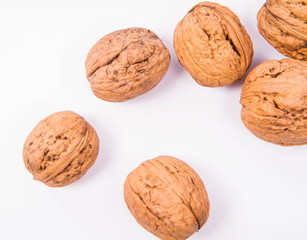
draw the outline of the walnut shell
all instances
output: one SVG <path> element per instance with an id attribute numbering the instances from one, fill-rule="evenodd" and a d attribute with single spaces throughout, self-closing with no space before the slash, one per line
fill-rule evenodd
<path id="1" fill-rule="evenodd" d="M 266 40 L 281 53 L 286 56 L 307 61 L 307 0 L 267 0 L 258 13 L 258 27 L 259 31 Z"/>
<path id="2" fill-rule="evenodd" d="M 167 72 L 170 62 L 170 53 L 161 40 L 150 30 L 143 28 L 128 28 L 110 33 L 102 38 L 92 47 L 87 56 L 85 64 L 87 77 L 93 92 L 98 98 L 108 101 L 115 102 L 122 102 L 136 97 L 149 91 L 159 83 Z"/>
<path id="3" fill-rule="evenodd" d="M 246 127 L 257 137 L 266 141 L 281 145 L 298 145 L 307 144 L 307 62 L 293 59 L 284 59 L 279 61 L 275 60 L 267 61 L 259 65 L 249 73 L 243 85 L 241 100 L 242 107 L 241 116 Z"/>
<path id="4" fill-rule="evenodd" d="M 167 156 L 161 156 L 154 159 L 143 162 L 141 165 L 128 175 L 124 185 L 124 199 L 130 211 L 140 225 L 153 234 L 163 240 L 181 240 L 186 239 L 201 228 L 208 219 L 210 205 L 205 187 L 201 179 L 193 169 L 185 163 L 175 158 Z"/>
<path id="5" fill-rule="evenodd" d="M 217 87 L 231 84 L 241 79 L 251 63 L 253 55 L 253 47 L 251 39 L 237 16 L 228 8 L 219 4 L 210 2 L 201 2 L 192 8 L 184 18 L 178 23 L 174 32 L 174 37 L 173 41 L 175 50 L 179 61 L 182 65 L 196 81 L 200 85 L 211 87 Z"/>
<path id="6" fill-rule="evenodd" d="M 23 152 L 23 158 L 26 169 L 32 174 L 34 179 L 42 182 L 48 186 L 53 187 L 62 187 L 70 184 L 81 178 L 94 163 L 97 157 L 99 149 L 99 140 L 94 128 L 79 115 L 70 111 L 65 111 L 52 114 L 39 122 L 31 132 L 24 143 Z"/>

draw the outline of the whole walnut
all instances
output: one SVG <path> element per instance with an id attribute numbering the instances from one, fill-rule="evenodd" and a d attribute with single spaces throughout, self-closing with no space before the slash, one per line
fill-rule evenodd
<path id="1" fill-rule="evenodd" d="M 258 27 L 259 31 L 267 41 L 281 53 L 286 56 L 307 61 L 307 0 L 267 0 L 258 13 Z"/>
<path id="2" fill-rule="evenodd" d="M 38 123 L 26 139 L 23 149 L 23 158 L 26 169 L 32 174 L 34 179 L 42 182 L 48 186 L 53 187 L 62 187 L 70 184 L 81 178 L 94 163 L 97 157 L 99 149 L 99 140 L 94 128 L 79 115 L 70 111 L 64 111 L 52 114 Z"/>
<path id="3" fill-rule="evenodd" d="M 218 87 L 231 84 L 241 79 L 251 63 L 253 55 L 253 47 L 251 39 L 245 29 L 240 22 L 239 18 L 228 8 L 219 4 L 210 2 L 201 2 L 192 8 L 182 20 L 178 23 L 174 32 L 174 37 L 173 41 L 175 50 L 179 61 L 183 66 L 195 80 L 198 84 L 209 87 Z"/>
<path id="4" fill-rule="evenodd" d="M 156 34 L 149 30 L 144 28 L 129 28 L 110 33 L 102 38 L 92 47 L 87 56 L 85 64 L 87 77 L 93 92 L 98 98 L 108 101 L 115 102 L 122 102 L 136 97 L 149 91 L 159 83 L 167 72 L 170 62 L 170 55 L 168 50 Z"/>
<path id="5" fill-rule="evenodd" d="M 199 230 L 206 222 L 208 218 L 210 205 L 205 187 L 201 179 L 193 169 L 185 163 L 175 158 L 167 156 L 161 156 L 154 159 L 143 162 L 141 165 L 128 175 L 124 185 L 124 199 L 130 211 L 138 223 L 147 230 L 159 238 L 165 240 L 181 240 L 186 239 Z"/>
<path id="6" fill-rule="evenodd" d="M 241 117 L 246 127 L 256 136 L 266 141 L 281 145 L 296 145 L 307 144 L 307 62 L 293 59 L 284 59 L 279 61 L 275 60 L 267 61 L 254 68 L 247 76 L 242 88 L 241 101 L 242 106 Z"/>

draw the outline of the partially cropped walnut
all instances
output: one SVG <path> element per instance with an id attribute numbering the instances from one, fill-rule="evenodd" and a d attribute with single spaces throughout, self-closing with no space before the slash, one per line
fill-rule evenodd
<path id="1" fill-rule="evenodd" d="M 122 102 L 136 97 L 147 92 L 157 85 L 162 79 L 166 73 L 170 63 L 170 55 L 168 50 L 157 36 L 150 30 L 142 28 L 129 28 L 110 33 L 102 38 L 93 46 L 89 52 L 85 63 L 86 69 L 86 74 L 92 90 L 97 97 L 104 100 L 114 102 Z"/>
<path id="2" fill-rule="evenodd" d="M 192 8 L 182 20 L 178 23 L 174 33 L 174 47 L 179 61 L 195 80 L 201 85 L 211 87 L 217 87 L 231 84 L 241 79 L 251 63 L 253 55 L 253 46 L 250 38 L 248 34 L 238 18 L 232 11 L 225 7 L 216 3 L 208 2 L 201 2 Z"/>
<path id="3" fill-rule="evenodd" d="M 201 179 L 193 169 L 185 163 L 175 158 L 167 156 L 161 156 L 152 160 L 144 161 L 141 165 L 128 175 L 124 185 L 124 199 L 130 211 L 140 225 L 153 234 L 163 240 L 182 240 L 186 239 L 199 230 L 204 225 L 208 218 L 210 205 L 205 187 Z"/>
<path id="4" fill-rule="evenodd" d="M 259 31 L 267 41 L 281 53 L 286 56 L 307 61 L 307 0 L 267 0 L 258 13 L 258 27 Z"/>
<path id="5" fill-rule="evenodd" d="M 279 61 L 275 60 L 268 61 L 261 64 L 252 70 L 247 76 L 242 89 L 241 100 L 242 107 L 241 116 L 246 127 L 256 136 L 266 141 L 282 145 L 296 145 L 307 144 L 307 62 L 291 59 L 284 59 Z"/>
<path id="6" fill-rule="evenodd" d="M 34 179 L 42 182 L 51 187 L 60 187 L 68 185 L 80 179 L 94 163 L 97 157 L 99 149 L 99 139 L 93 127 L 88 123 L 79 114 L 69 111 L 55 113 L 47 117 L 38 123 L 26 139 L 23 149 L 23 157 L 25 166 L 30 173 L 32 173 Z"/>

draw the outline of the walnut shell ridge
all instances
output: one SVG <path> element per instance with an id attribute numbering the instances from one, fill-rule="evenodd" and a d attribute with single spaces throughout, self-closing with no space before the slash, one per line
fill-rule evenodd
<path id="1" fill-rule="evenodd" d="M 288 58 L 279 61 L 275 60 L 267 61 L 259 65 L 248 74 L 244 83 L 241 95 L 241 102 L 242 106 L 241 115 L 242 120 L 245 125 L 253 134 L 259 138 L 269 142 L 281 145 L 298 145 L 307 144 L 307 62 Z"/>
<path id="2" fill-rule="evenodd" d="M 81 178 L 94 163 L 97 157 L 99 149 L 99 140 L 94 128 L 79 115 L 71 111 L 55 112 L 38 123 L 28 136 L 24 144 L 23 151 L 23 158 L 26 169 L 32 174 L 34 179 L 42 182 L 48 186 L 53 187 L 62 187 L 70 184 Z"/>
<path id="3" fill-rule="evenodd" d="M 210 2 L 201 2 L 192 8 L 182 20 L 178 23 L 174 32 L 173 44 L 179 61 L 181 64 L 189 73 L 198 84 L 209 87 L 218 87 L 231 84 L 241 79 L 251 64 L 253 55 L 253 44 L 248 34 L 237 16 L 228 8 L 219 4 Z"/>
<path id="4" fill-rule="evenodd" d="M 283 55 L 300 60 L 307 60 L 307 0 L 267 0 L 263 7 L 259 10 L 257 18 L 258 20 L 258 27 L 259 31 L 264 38 Z"/>
<path id="5" fill-rule="evenodd" d="M 186 239 L 199 230 L 206 222 L 208 218 L 210 205 L 205 187 L 201 179 L 195 171 L 184 162 L 172 157 L 166 156 L 161 156 L 154 159 L 143 162 L 140 166 L 130 173 L 126 179 L 124 186 L 124 198 L 129 210 L 139 224 L 147 230 L 159 238 L 165 240 L 181 240 Z"/>
<path id="6" fill-rule="evenodd" d="M 156 34 L 149 30 L 144 28 L 129 28 L 110 33 L 102 38 L 92 47 L 87 56 L 85 63 L 87 79 L 90 83 L 93 93 L 99 98 L 107 101 L 116 102 L 122 102 L 136 97 L 147 92 L 156 86 L 162 80 L 168 69 L 170 62 L 170 53 L 163 43 Z"/>

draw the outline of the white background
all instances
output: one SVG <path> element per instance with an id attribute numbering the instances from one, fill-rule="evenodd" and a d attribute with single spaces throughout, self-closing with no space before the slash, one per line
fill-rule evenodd
<path id="1" fill-rule="evenodd" d="M 0 130 L 0 188 L 0 239 L 19 239 L 32 240 L 41 239 L 140 240 L 157 239 L 138 225 L 128 210 L 123 199 L 123 184 L 127 175 L 143 161 L 162 155 L 170 155 L 185 161 L 197 171 L 205 183 L 211 203 L 210 217 L 206 225 L 190 239 L 223 240 L 254 239 L 307 240 L 307 167 L 307 146 L 291 147 L 282 147 L 259 140 L 245 128 L 240 118 L 240 95 L 243 80 L 233 85 L 215 89 L 199 86 L 178 63 L 172 44 L 173 31 L 177 23 L 198 1 L 143 0 L 81 1 L 0 1 L 0 101 L 1 107 Z M 169 71 L 159 85 L 146 94 L 125 103 L 109 103 L 96 98 L 91 91 L 85 75 L 84 63 L 87 52 L 98 39 L 111 31 L 134 26 L 149 28 L 161 38 L 169 49 L 172 57 Z M 63 110 L 72 110 L 83 116 L 96 130 L 100 138 L 100 151 L 97 161 L 82 179 L 72 185 L 61 188 L 50 188 L 39 182 L 34 181 L 23 165 L 22 148 L 27 136 L 39 120 L 54 112 Z M 258 34 L 256 16 L 264 1 L 220 0 L 218 2 L 227 6 L 238 15 L 253 40 L 255 52 L 252 67 L 266 60 L 284 58 Z"/>

